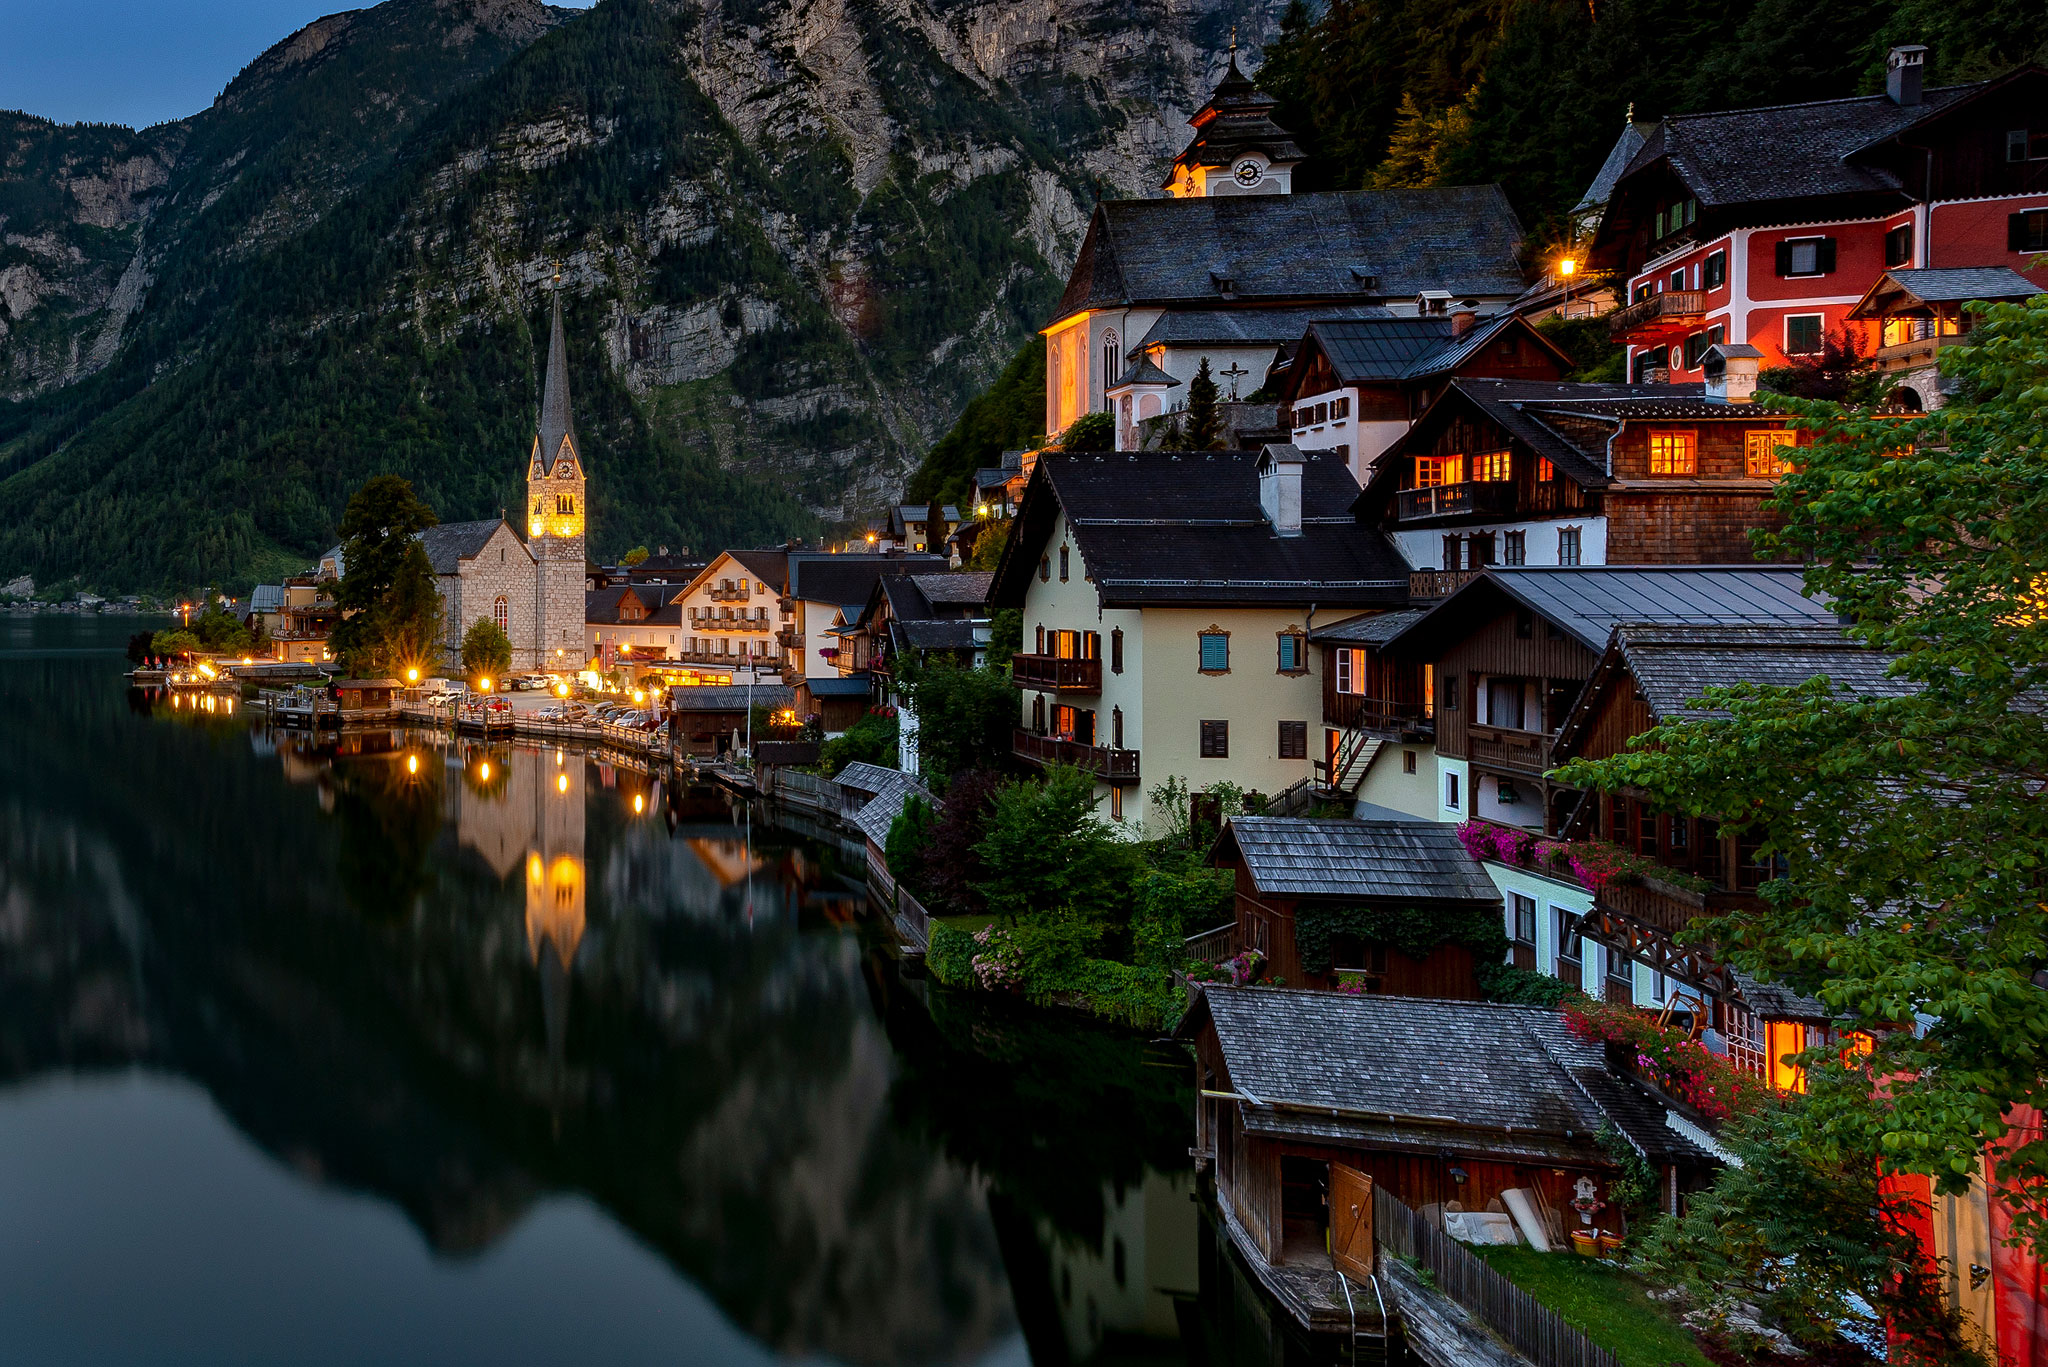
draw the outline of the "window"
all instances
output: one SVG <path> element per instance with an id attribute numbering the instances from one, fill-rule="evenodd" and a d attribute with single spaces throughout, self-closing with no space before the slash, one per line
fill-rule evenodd
<path id="1" fill-rule="evenodd" d="M 1506 532 L 1503 537 L 1504 545 L 1502 563 L 1511 566 L 1520 566 L 1526 564 L 1526 534 L 1522 531 L 1516 530 Z"/>
<path id="2" fill-rule="evenodd" d="M 1654 287 L 1651 283 L 1646 282 L 1636 286 L 1634 291 L 1633 302 L 1641 302 L 1652 297 L 1655 292 Z"/>
<path id="3" fill-rule="evenodd" d="M 1628 1001 L 1632 999 L 1634 988 L 1634 964 L 1628 957 L 1609 948 L 1605 956 L 1609 1000 Z"/>
<path id="4" fill-rule="evenodd" d="M 1348 418 L 1350 405 L 1348 396 L 1331 400 L 1330 410 L 1332 420 Z"/>
<path id="5" fill-rule="evenodd" d="M 1454 571 L 1462 568 L 1462 538 L 1456 535 L 1444 535 L 1443 540 L 1443 563 L 1442 568 L 1448 571 Z"/>
<path id="6" fill-rule="evenodd" d="M 1411 775 L 1416 774 L 1418 770 L 1417 754 L 1413 749 L 1403 750 L 1403 773 Z"/>
<path id="7" fill-rule="evenodd" d="M 1551 910 L 1558 956 L 1562 959 L 1576 962 L 1583 958 L 1583 947 L 1580 918 L 1564 908 L 1553 906 Z"/>
<path id="8" fill-rule="evenodd" d="M 1818 353 L 1823 349 L 1823 314 L 1803 314 L 1799 315 L 1788 315 L 1785 320 L 1785 341 L 1784 350 L 1787 355 L 1808 355 Z"/>
<path id="9" fill-rule="evenodd" d="M 1213 630 L 1199 634 L 1199 668 L 1202 673 L 1223 673 L 1229 671 L 1229 633 Z"/>
<path id="10" fill-rule="evenodd" d="M 2028 131 L 2024 129 L 2008 130 L 2006 137 L 2006 161 L 2011 162 L 2019 162 L 2027 159 Z"/>
<path id="11" fill-rule="evenodd" d="M 1656 815 L 1646 807 L 1639 806 L 1636 810 L 1637 814 L 1637 849 L 1640 854 L 1653 858 L 1659 854 L 1658 837 L 1658 821 Z"/>
<path id="12" fill-rule="evenodd" d="M 1783 475 L 1789 467 L 1785 451 L 1796 444 L 1796 433 L 1786 430 L 1750 431 L 1745 434 L 1745 471 L 1748 477 L 1774 479 Z"/>
<path id="13" fill-rule="evenodd" d="M 1362 695 L 1364 691 L 1364 649 L 1344 647 L 1334 650 L 1335 678 L 1335 691 L 1340 694 L 1353 695 Z"/>
<path id="14" fill-rule="evenodd" d="M 1425 718 L 1433 718 L 1435 714 L 1435 703 L 1436 697 L 1434 664 L 1426 661 L 1423 665 L 1423 708 Z"/>
<path id="15" fill-rule="evenodd" d="M 1658 346 L 1638 352 L 1633 359 L 1633 372 L 1636 383 L 1660 382 L 1668 378 L 1655 373 L 1665 368 L 1668 360 L 1668 347 Z"/>
<path id="16" fill-rule="evenodd" d="M 1467 555 L 1468 567 L 1475 568 L 1495 563 L 1495 534 L 1491 532 L 1473 533 L 1468 539 L 1469 547 Z"/>
<path id="17" fill-rule="evenodd" d="M 1885 235 L 1885 263 L 1887 267 L 1900 267 L 1910 265 L 1913 253 L 1913 228 L 1910 222 L 1891 229 Z"/>
<path id="18" fill-rule="evenodd" d="M 1701 289 L 1712 290 L 1723 287 L 1727 282 L 1727 251 L 1723 249 L 1711 253 L 1703 262 L 1701 268 Z"/>
<path id="19" fill-rule="evenodd" d="M 1124 635 L 1122 628 L 1113 628 L 1111 635 L 1111 667 L 1112 673 L 1121 674 L 1124 668 L 1124 653 L 1123 649 Z"/>
<path id="20" fill-rule="evenodd" d="M 1113 329 L 1104 334 L 1102 345 L 1102 361 L 1101 384 L 1106 389 L 1115 384 L 1122 374 L 1123 368 L 1119 352 L 1118 335 Z"/>
<path id="21" fill-rule="evenodd" d="M 1693 223 L 1696 219 L 1698 205 L 1696 199 L 1689 199 L 1664 207 L 1660 207 L 1655 216 L 1653 240 L 1663 238 Z"/>
<path id="22" fill-rule="evenodd" d="M 499 631 L 504 632 L 508 631 L 509 614 L 507 597 L 500 596 L 495 599 L 493 606 L 493 621 Z"/>
<path id="23" fill-rule="evenodd" d="M 1537 481 L 1545 483 L 1554 482 L 1556 478 L 1556 472 L 1554 464 L 1549 458 L 1539 458 L 1537 465 Z"/>
<path id="24" fill-rule="evenodd" d="M 1278 724 L 1278 759 L 1306 759 L 1307 748 L 1307 722 L 1282 720 Z"/>
<path id="25" fill-rule="evenodd" d="M 1445 676 L 1444 683 L 1444 708 L 1448 711 L 1454 711 L 1458 709 L 1459 703 L 1459 681 L 1458 676 Z"/>
<path id="26" fill-rule="evenodd" d="M 1228 758 L 1228 720 L 1201 720 L 1200 725 L 1200 758 Z"/>
<path id="27" fill-rule="evenodd" d="M 1831 237 L 1812 237 L 1780 241 L 1776 247 L 1776 272 L 1781 277 L 1815 276 L 1831 273 L 1836 269 L 1836 240 Z"/>
<path id="28" fill-rule="evenodd" d="M 1537 905 L 1534 899 L 1515 892 L 1511 895 L 1512 933 L 1514 940 L 1522 944 L 1534 946 L 1537 936 Z"/>
<path id="29" fill-rule="evenodd" d="M 1649 473 L 1654 476 L 1692 476 L 1697 472 L 1696 433 L 1690 430 L 1652 430 L 1649 435 Z"/>
<path id="30" fill-rule="evenodd" d="M 1671 273 L 1667 289 L 1673 292 L 1686 290 L 1687 272 L 1683 266 Z"/>
<path id="31" fill-rule="evenodd" d="M 1459 775 L 1455 773 L 1447 773 L 1445 777 L 1445 807 L 1454 810 L 1460 808 L 1460 786 Z"/>
<path id="32" fill-rule="evenodd" d="M 1415 458 L 1415 488 L 1425 488 L 1460 483 L 1464 480 L 1464 457 L 1461 453 L 1446 455 L 1419 456 Z"/>
<path id="33" fill-rule="evenodd" d="M 1699 368 L 1706 349 L 1710 344 L 1707 334 L 1703 332 L 1690 334 L 1684 343 L 1684 361 L 1686 369 L 1695 369 Z"/>
<path id="34" fill-rule="evenodd" d="M 1059 556 L 1060 566 L 1059 577 L 1062 583 L 1068 582 L 1070 570 L 1070 551 L 1068 546 L 1063 544 L 1060 548 Z"/>
<path id="35" fill-rule="evenodd" d="M 1581 562 L 1581 529 L 1576 527 L 1565 527 L 1558 530 L 1558 565 L 1563 566 L 1578 566 Z"/>
<path id="36" fill-rule="evenodd" d="M 2008 222 L 2008 249 L 2017 252 L 2031 252 L 2048 251 L 2048 209 L 2024 211 L 2010 215 Z"/>
<path id="37" fill-rule="evenodd" d="M 1124 747 L 1124 716 L 1121 709 L 1119 705 L 1112 710 L 1112 747 L 1120 749 Z"/>
<path id="38" fill-rule="evenodd" d="M 1478 482 L 1504 482 L 1512 479 L 1511 454 L 1506 450 L 1480 452 L 1474 456 L 1474 480 Z"/>
<path id="39" fill-rule="evenodd" d="M 1039 577 L 1042 582 L 1048 582 L 1050 578 L 1050 561 L 1048 556 L 1042 556 L 1039 571 Z"/>
<path id="40" fill-rule="evenodd" d="M 1298 631 L 1288 630 L 1277 634 L 1277 672 L 1285 674 L 1303 674 L 1307 672 L 1306 636 Z"/>
<path id="41" fill-rule="evenodd" d="M 1110 790 L 1110 814 L 1112 821 L 1121 823 L 1123 819 L 1123 790 L 1119 787 L 1112 786 Z M 1119 1254 L 1123 1253 L 1120 1242 L 1117 1249 Z"/>

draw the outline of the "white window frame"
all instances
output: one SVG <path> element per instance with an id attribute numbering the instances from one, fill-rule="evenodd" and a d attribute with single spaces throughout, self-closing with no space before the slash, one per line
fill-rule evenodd
<path id="1" fill-rule="evenodd" d="M 1825 346 L 1825 313 L 1802 312 L 1784 314 L 1781 330 L 1781 344 L 1785 356 L 1809 356 L 1821 354 Z M 1790 347 L 1790 324 L 1794 319 L 1815 319 L 1819 325 L 1821 346 L 1813 351 L 1794 352 Z"/>

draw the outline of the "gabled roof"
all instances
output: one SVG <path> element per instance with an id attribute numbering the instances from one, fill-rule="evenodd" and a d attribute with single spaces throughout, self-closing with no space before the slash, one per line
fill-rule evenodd
<path id="1" fill-rule="evenodd" d="M 853 553 L 795 552 L 789 555 L 789 593 L 802 601 L 852 606 L 856 615 L 882 575 L 912 572 L 935 572 L 946 568 L 945 557 L 929 554 L 882 555 Z"/>
<path id="2" fill-rule="evenodd" d="M 1320 320 L 1378 319 L 1396 321 L 1382 304 L 1363 302 L 1354 304 L 1337 303 L 1303 307 L 1275 307 L 1178 309 L 1162 314 L 1141 339 L 1130 342 L 1127 355 L 1158 345 L 1212 346 L 1280 346 L 1297 342 L 1310 325 Z M 1441 322 L 1448 336 L 1448 319 L 1430 321 Z"/>
<path id="3" fill-rule="evenodd" d="M 419 538 L 435 573 L 440 576 L 458 573 L 460 561 L 473 558 L 480 553 L 500 527 L 509 527 L 502 517 L 471 522 L 439 524 L 420 533 Z M 524 542 L 518 542 L 524 551 Z"/>
<path id="4" fill-rule="evenodd" d="M 886 845 L 889 829 L 909 798 L 915 794 L 936 809 L 939 805 L 937 799 L 913 776 L 898 771 L 862 763 L 857 774 L 841 773 L 842 785 L 858 791 L 870 791 L 876 794 L 851 815 L 853 823 L 866 838 L 878 846 Z M 848 772 L 856 767 L 848 765 Z"/>
<path id="5" fill-rule="evenodd" d="M 1462 1150 L 1609 1166 L 1595 1136 L 1610 1123 L 1647 1156 L 1699 1160 L 1706 1155 L 1667 1123 L 1661 1107 L 1627 1081 L 1607 1073 L 1602 1046 L 1574 1037 L 1559 1012 L 1543 1008 L 1439 999 L 1203 985 L 1176 1034 L 1194 1040 L 1213 1025 L 1230 1087 L 1236 1092 L 1246 1132 L 1262 1135 L 1333 1139 L 1363 1146 L 1436 1150 L 1449 1141 Z"/>
<path id="6" fill-rule="evenodd" d="M 789 707 L 794 701 L 794 690 L 785 684 L 757 684 L 750 687 L 742 685 L 679 685 L 671 687 L 668 695 L 671 710 L 686 713 L 746 712 L 751 705 L 765 706 L 772 710 Z M 736 663 L 742 657 L 734 657 Z"/>
<path id="7" fill-rule="evenodd" d="M 984 604 L 993 575 L 993 571 L 971 571 L 939 574 L 917 574 L 909 576 L 927 602 L 935 607 L 953 605 L 978 608 Z"/>
<path id="8" fill-rule="evenodd" d="M 1616 626 L 1600 662 L 1559 731 L 1554 756 L 1560 761 L 1573 755 L 1613 689 L 1629 684 L 1643 700 L 1655 721 L 1727 715 L 1722 710 L 1691 707 L 1709 688 L 1743 683 L 1794 688 L 1816 677 L 1827 677 L 1835 691 L 1882 698 L 1903 696 L 1915 688 L 1909 681 L 1889 676 L 1894 657 L 1870 649 L 1850 637 L 1837 621 L 1798 621 L 1698 623 L 1623 623 Z"/>
<path id="9" fill-rule="evenodd" d="M 248 613 L 253 613 L 277 611 L 283 608 L 285 601 L 284 587 L 280 585 L 257 585 L 252 588 L 247 608 Z"/>
<path id="10" fill-rule="evenodd" d="M 1481 866 L 1466 850 L 1451 826 L 1441 824 L 1246 816 L 1228 820 L 1209 859 L 1216 865 L 1242 860 L 1258 893 L 1277 896 L 1499 904 L 1502 896 Z"/>
<path id="11" fill-rule="evenodd" d="M 1400 610 L 1357 615 L 1316 628 L 1310 632 L 1310 640 L 1333 645 L 1374 646 L 1381 645 L 1422 617 L 1425 613 L 1420 609 Z"/>
<path id="12" fill-rule="evenodd" d="M 1107 201 L 1097 206 L 1053 322 L 1088 308 L 1145 304 L 1328 300 L 1371 303 L 1441 288 L 1457 296 L 1513 298 L 1524 286 L 1517 254 L 1523 229 L 1498 185 L 1317 194 L 1262 195 Z"/>
<path id="13" fill-rule="evenodd" d="M 1803 595 L 1803 572 L 1799 567 L 1607 566 L 1563 568 L 1488 568 L 1387 643 L 1389 649 L 1424 659 L 1464 635 L 1480 617 L 1488 619 L 1515 606 L 1526 607 L 1596 654 L 1604 651 L 1613 628 L 1622 624 L 1835 624 L 1837 614 L 1821 601 Z"/>
<path id="14" fill-rule="evenodd" d="M 629 584 L 620 584 L 586 592 L 585 623 L 606 624 L 619 624 L 621 608 L 629 597 L 638 602 L 643 610 L 643 617 L 634 620 L 633 625 L 660 625 L 681 622 L 681 607 L 663 602 L 669 595 L 668 586 L 637 586 Z"/>
<path id="15" fill-rule="evenodd" d="M 1486 347 L 1510 332 L 1521 332 L 1542 349 L 1549 351 L 1566 371 L 1575 367 L 1572 359 L 1519 314 L 1510 312 L 1479 322 L 1461 337 L 1454 337 L 1433 353 L 1418 357 L 1403 374 L 1403 379 L 1414 380 L 1451 372 L 1474 358 Z"/>
<path id="16" fill-rule="evenodd" d="M 1572 211 L 1574 216 L 1585 214 L 1605 206 L 1617 181 L 1633 160 L 1656 127 L 1656 123 L 1629 120 L 1624 127 L 1581 199 Z"/>
<path id="17" fill-rule="evenodd" d="M 1319 604 L 1328 609 L 1404 605 L 1407 587 L 1407 566 L 1377 530 L 1360 528 L 1345 512 L 1357 487 L 1343 461 L 1330 452 L 1307 452 L 1301 465 L 1303 525 L 1299 536 L 1278 537 L 1260 507 L 1257 470 L 1259 452 L 1145 452 L 1042 456 L 1028 485 L 990 594 L 991 606 L 1021 606 L 1057 517 L 1063 510 L 1085 569 L 1103 606 L 1162 604 Z"/>
<path id="18" fill-rule="evenodd" d="M 976 647 L 977 623 L 963 618 L 938 620 L 896 620 L 891 623 L 892 640 L 897 649 L 932 650 L 970 650 Z"/>
<path id="19" fill-rule="evenodd" d="M 1891 269 L 1882 274 L 1851 311 L 1849 317 L 1874 317 L 1899 310 L 1932 304 L 2026 299 L 2043 292 L 2042 287 L 2007 266 L 1916 269 Z"/>

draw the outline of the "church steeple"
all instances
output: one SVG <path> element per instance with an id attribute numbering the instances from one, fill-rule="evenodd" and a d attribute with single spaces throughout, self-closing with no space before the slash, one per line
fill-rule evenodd
<path id="1" fill-rule="evenodd" d="M 1204 107 L 1189 120 L 1196 133 L 1176 159 L 1162 187 L 1173 197 L 1185 198 L 1221 195 L 1290 193 L 1292 173 L 1304 157 L 1291 135 L 1270 117 L 1278 102 L 1255 85 L 1239 66 L 1234 28 L 1225 72 Z"/>
<path id="2" fill-rule="evenodd" d="M 567 361 L 558 282 L 552 303 L 550 336 L 535 456 L 540 473 L 554 475 L 565 456 L 579 476 L 581 472 L 570 399 Z"/>

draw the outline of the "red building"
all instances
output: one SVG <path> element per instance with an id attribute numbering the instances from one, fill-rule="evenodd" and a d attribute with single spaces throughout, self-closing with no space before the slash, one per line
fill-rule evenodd
<path id="1" fill-rule="evenodd" d="M 1763 352 L 1765 367 L 1822 351 L 1825 338 L 1850 333 L 1866 356 L 1878 345 L 1873 326 L 1849 313 L 1888 268 L 2009 267 L 2048 289 L 2048 272 L 2029 263 L 2048 248 L 2048 71 L 2032 64 L 1981 82 L 1922 90 L 1925 48 L 1894 48 L 1885 95 L 1668 117 L 1652 132 L 1616 182 L 1591 252 L 1593 262 L 1628 280 L 1628 303 L 1612 315 L 1613 335 L 1628 346 L 1634 379 L 1697 380 L 1706 349 L 1718 341 L 1745 342 Z"/>

